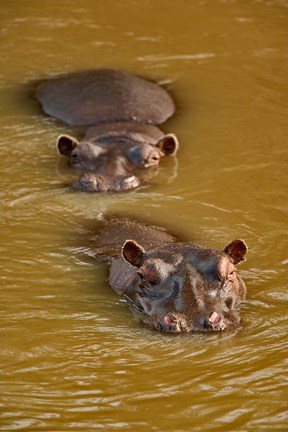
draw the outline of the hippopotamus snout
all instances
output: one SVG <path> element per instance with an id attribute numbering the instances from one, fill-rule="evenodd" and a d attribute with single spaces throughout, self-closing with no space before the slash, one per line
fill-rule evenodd
<path id="1" fill-rule="evenodd" d="M 162 331 L 176 333 L 182 332 L 199 331 L 221 331 L 225 330 L 228 324 L 226 320 L 223 315 L 221 315 L 214 311 L 212 314 L 201 317 L 197 317 L 196 321 L 189 324 L 190 318 L 176 312 L 166 314 L 161 322 L 155 322 L 155 328 Z"/>
<path id="2" fill-rule="evenodd" d="M 225 330 L 228 327 L 236 327 L 240 321 L 236 311 L 230 311 L 228 314 L 215 312 L 203 314 L 195 309 L 185 313 L 176 312 L 176 310 L 169 312 L 159 319 L 157 316 L 148 318 L 149 314 L 144 318 L 145 313 L 143 309 L 133 303 L 131 308 L 131 301 L 129 298 L 128 302 L 129 303 L 132 311 L 137 308 L 138 317 L 142 315 L 142 321 L 152 325 L 157 330 L 165 332 L 174 333 L 197 331 L 204 332 L 217 332 Z"/>
<path id="3" fill-rule="evenodd" d="M 229 311 L 229 313 L 225 314 L 214 311 L 211 313 L 202 314 L 197 312 L 197 310 L 191 310 L 188 314 L 175 311 L 166 313 L 162 318 L 153 317 L 155 318 L 153 319 L 142 318 L 143 322 L 150 324 L 157 330 L 172 333 L 176 333 L 196 331 L 205 332 L 219 332 L 231 327 L 236 327 L 240 322 L 237 310 L 233 311 Z M 145 312 L 140 308 L 138 308 L 138 315 Z M 131 303 L 129 302 L 131 307 Z"/>
<path id="4" fill-rule="evenodd" d="M 72 184 L 73 189 L 89 192 L 107 192 L 111 191 L 118 192 L 124 191 L 138 187 L 140 184 L 140 179 L 133 175 L 127 176 L 122 176 L 110 177 L 99 174 L 92 172 L 87 172 L 82 175 L 76 180 Z"/>

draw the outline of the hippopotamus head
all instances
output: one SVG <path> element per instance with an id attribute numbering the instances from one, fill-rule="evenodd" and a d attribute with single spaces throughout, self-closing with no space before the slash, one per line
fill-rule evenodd
<path id="1" fill-rule="evenodd" d="M 151 169 L 157 167 L 162 157 L 168 155 L 174 155 L 178 148 L 178 143 L 175 135 L 171 134 L 164 135 L 159 129 L 151 125 L 141 125 L 141 129 L 134 126 L 134 130 L 130 130 L 127 123 L 124 129 L 114 130 L 110 131 L 109 126 L 105 126 L 104 132 L 99 128 L 92 128 L 93 130 L 86 134 L 83 140 L 79 142 L 76 138 L 65 134 L 59 136 L 57 142 L 57 149 L 60 154 L 67 157 L 72 167 L 80 173 L 79 178 L 73 183 L 73 187 L 79 190 L 100 192 L 105 191 L 124 191 L 139 186 L 143 177 L 143 172 L 149 168 Z M 150 133 L 152 128 L 153 135 Z M 157 133 L 155 137 L 155 130 Z"/>
<path id="2" fill-rule="evenodd" d="M 110 274 L 110 283 L 114 289 L 123 295 L 130 307 L 132 312 L 142 321 L 159 330 L 166 332 L 212 331 L 221 331 L 227 328 L 237 326 L 239 322 L 238 308 L 241 302 L 245 299 L 246 289 L 244 282 L 236 270 L 236 265 L 243 260 L 247 250 L 247 246 L 243 240 L 237 239 L 228 244 L 223 251 L 213 249 L 209 249 L 194 243 L 182 243 L 170 244 L 145 252 L 144 248 L 133 240 L 127 240 L 122 247 L 122 257 L 115 260 L 112 264 Z"/>

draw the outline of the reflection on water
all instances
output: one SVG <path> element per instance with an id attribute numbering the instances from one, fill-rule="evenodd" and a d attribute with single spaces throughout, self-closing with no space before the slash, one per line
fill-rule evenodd
<path id="1" fill-rule="evenodd" d="M 140 61 L 147 62 L 155 62 L 157 63 L 163 61 L 171 61 L 178 60 L 176 61 L 187 60 L 198 60 L 207 59 L 215 57 L 215 54 L 211 53 L 198 53 L 196 54 L 189 54 L 169 55 L 149 55 L 142 57 L 138 57 L 139 62 Z"/>
<path id="2" fill-rule="evenodd" d="M 1 108 L 0 162 L 1 166 L 1 312 L 0 323 L 1 369 L 0 430 L 69 431 L 117 430 L 192 431 L 274 431 L 287 429 L 287 243 L 287 56 L 288 10 L 286 1 L 220 1 L 170 2 L 158 1 L 96 2 L 85 0 L 78 5 L 71 0 L 40 4 L 27 0 L 23 2 L 5 2 L 0 12 L 2 41 L 0 82 Z M 177 113 L 163 128 L 178 135 L 181 145 L 177 158 L 165 161 L 149 186 L 126 194 L 82 194 L 71 190 L 68 185 L 72 173 L 59 162 L 54 145 L 58 133 L 72 133 L 67 126 L 43 116 L 28 90 L 41 78 L 65 72 L 96 67 L 118 67 L 160 81 L 171 91 L 177 103 Z M 251 248 L 246 261 L 240 268 L 248 287 L 248 300 L 241 312 L 243 324 L 235 333 L 212 334 L 166 335 L 149 330 L 135 322 L 125 303 L 107 285 L 107 266 L 94 260 L 91 240 L 99 222 L 107 215 L 129 216 L 164 226 L 182 237 L 220 248 L 236 237 L 243 237 Z"/>

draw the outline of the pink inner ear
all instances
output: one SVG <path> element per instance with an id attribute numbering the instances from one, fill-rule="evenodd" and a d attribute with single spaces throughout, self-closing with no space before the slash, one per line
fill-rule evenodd
<path id="1" fill-rule="evenodd" d="M 176 136 L 172 134 L 168 134 L 159 140 L 157 146 L 164 154 L 165 155 L 171 155 L 176 153 L 178 149 L 178 142 Z"/>
<path id="2" fill-rule="evenodd" d="M 246 243 L 242 240 L 241 239 L 237 239 L 233 241 L 224 249 L 224 252 L 228 254 L 232 259 L 234 262 L 234 264 L 236 264 L 246 259 L 244 257 L 248 250 Z"/>
<path id="3" fill-rule="evenodd" d="M 175 141 L 173 137 L 171 136 L 168 136 L 164 137 L 163 147 L 166 154 L 170 154 L 174 152 L 175 148 Z"/>
<path id="4" fill-rule="evenodd" d="M 69 157 L 74 149 L 78 146 L 77 141 L 75 140 L 71 137 L 67 135 L 61 135 L 58 137 L 57 146 L 58 150 L 61 155 Z"/>
<path id="5" fill-rule="evenodd" d="M 122 254 L 125 260 L 129 262 L 131 264 L 137 267 L 140 267 L 141 265 L 143 255 L 145 252 L 145 250 L 133 240 L 126 240 L 122 248 Z"/>

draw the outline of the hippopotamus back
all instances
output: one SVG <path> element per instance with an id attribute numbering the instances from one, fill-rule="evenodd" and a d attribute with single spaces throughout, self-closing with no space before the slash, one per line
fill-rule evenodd
<path id="1" fill-rule="evenodd" d="M 73 73 L 64 76 L 46 81 L 37 89 L 36 96 L 41 103 L 45 113 L 62 120 L 72 126 L 89 126 L 104 122 L 125 121 L 132 121 L 151 124 L 161 124 L 174 113 L 175 107 L 172 99 L 166 90 L 157 84 L 128 73 L 111 69 L 100 69 L 98 70 Z"/>

